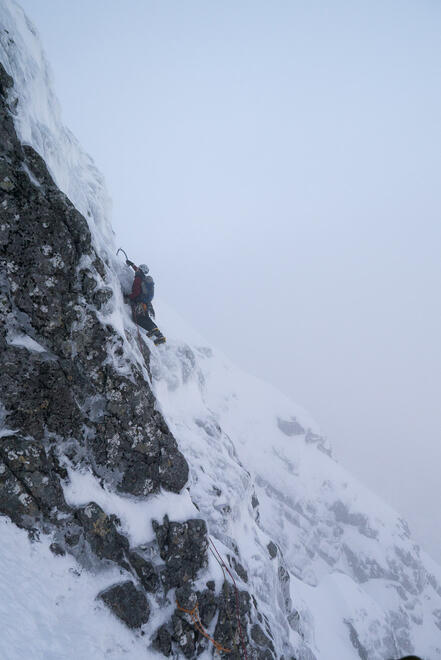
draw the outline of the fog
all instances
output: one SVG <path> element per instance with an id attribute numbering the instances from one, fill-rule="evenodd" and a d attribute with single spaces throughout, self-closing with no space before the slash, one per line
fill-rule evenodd
<path id="1" fill-rule="evenodd" d="M 441 314 L 439 296 L 441 277 L 441 5 L 433 0 L 305 1 L 189 0 L 22 0 L 22 5 L 39 30 L 50 61 L 65 121 L 104 173 L 113 203 L 113 222 L 118 242 L 135 262 L 149 263 L 158 293 L 191 324 L 243 368 L 271 382 L 309 410 L 330 439 L 338 459 L 407 518 L 422 544 L 441 562 L 440 466 L 441 462 Z"/>

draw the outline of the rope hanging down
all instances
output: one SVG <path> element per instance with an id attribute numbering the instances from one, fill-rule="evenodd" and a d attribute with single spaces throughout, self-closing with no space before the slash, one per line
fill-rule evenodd
<path id="1" fill-rule="evenodd" d="M 141 335 L 138 324 L 137 319 L 136 309 L 133 310 L 135 325 L 136 325 L 138 342 L 139 348 L 142 356 L 143 356 L 142 343 Z"/>
<path id="2" fill-rule="evenodd" d="M 209 635 L 204 629 L 201 621 L 200 620 L 198 608 L 198 604 L 197 601 L 195 607 L 191 610 L 186 609 L 180 606 L 180 605 L 176 599 L 177 608 L 185 613 L 189 614 L 193 620 L 194 626 L 199 633 L 200 633 L 212 643 L 218 652 L 222 651 L 226 653 L 230 653 L 231 649 L 224 648 Z"/>
<path id="3" fill-rule="evenodd" d="M 242 649 L 245 660 L 248 660 L 247 653 L 245 645 L 243 636 L 241 623 L 240 618 L 239 599 L 238 590 L 235 579 L 216 547 L 214 543 L 209 536 L 209 541 L 215 551 L 216 555 L 214 555 L 213 550 L 210 549 L 213 555 L 216 559 L 222 568 L 226 570 L 233 582 L 235 590 L 236 608 L 236 614 L 237 618 L 238 626 Z"/>

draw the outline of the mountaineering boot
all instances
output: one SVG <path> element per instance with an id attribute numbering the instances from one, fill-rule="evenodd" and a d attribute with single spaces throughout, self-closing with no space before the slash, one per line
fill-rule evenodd
<path id="1" fill-rule="evenodd" d="M 159 345 L 166 342 L 166 339 L 162 333 L 158 328 L 156 328 L 154 333 L 156 338 L 154 340 L 155 345 Z"/>
<path id="2" fill-rule="evenodd" d="M 162 334 L 158 327 L 155 327 L 148 331 L 147 335 L 150 339 L 151 338 L 155 337 L 154 341 L 155 345 L 159 345 L 160 344 L 165 343 L 166 339 Z"/>

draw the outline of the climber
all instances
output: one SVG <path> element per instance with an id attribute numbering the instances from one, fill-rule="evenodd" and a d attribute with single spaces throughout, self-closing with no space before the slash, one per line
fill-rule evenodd
<path id="1" fill-rule="evenodd" d="M 146 330 L 149 338 L 154 338 L 155 345 L 165 343 L 166 339 L 154 322 L 151 317 L 156 318 L 152 304 L 152 300 L 154 295 L 154 282 L 152 277 L 148 275 L 149 269 L 147 265 L 142 264 L 138 267 L 131 261 L 128 258 L 125 263 L 135 271 L 135 276 L 132 287 L 132 291 L 128 298 L 131 304 L 133 318 L 134 322 Z"/>

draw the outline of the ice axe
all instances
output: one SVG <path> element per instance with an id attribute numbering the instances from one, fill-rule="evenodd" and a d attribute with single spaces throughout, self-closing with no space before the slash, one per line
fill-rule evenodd
<path id="1" fill-rule="evenodd" d="M 119 252 L 122 252 L 124 255 L 126 260 L 126 264 L 133 267 L 136 271 L 136 268 L 134 264 L 129 260 L 125 251 L 121 248 L 119 248 L 116 253 L 118 256 Z"/>

